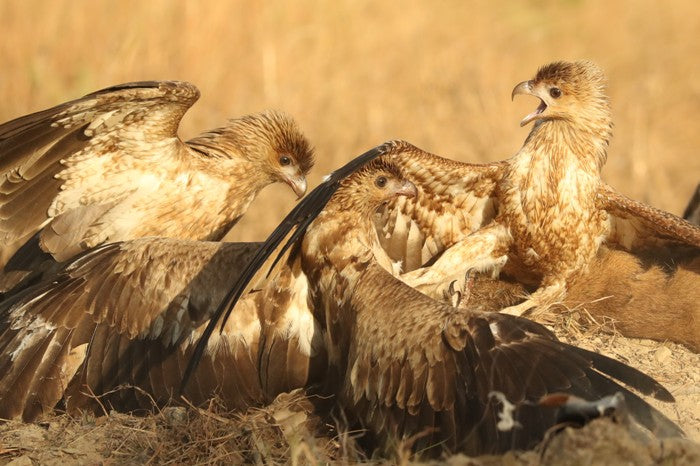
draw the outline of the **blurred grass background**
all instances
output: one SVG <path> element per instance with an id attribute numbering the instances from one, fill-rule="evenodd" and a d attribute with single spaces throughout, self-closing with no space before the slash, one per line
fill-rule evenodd
<path id="1" fill-rule="evenodd" d="M 615 125 L 614 135 L 604 179 L 625 194 L 679 214 L 700 178 L 700 12 L 691 0 L 660 2 L 655 0 L 591 1 L 433 1 L 374 2 L 363 0 L 239 1 L 101 0 L 0 0 L 0 122 L 121 82 L 151 79 L 175 79 L 195 82 L 203 96 L 183 121 L 181 135 L 186 138 L 223 123 L 227 118 L 268 108 L 282 109 L 294 115 L 317 149 L 318 161 L 309 185 L 316 186 L 321 176 L 365 150 L 390 138 L 403 138 L 431 152 L 465 161 L 484 162 L 507 158 L 517 151 L 530 128 L 519 128 L 518 121 L 537 106 L 534 99 L 521 98 L 511 103 L 510 92 L 515 84 L 533 76 L 538 66 L 554 60 L 587 58 L 598 62 L 608 73 Z M 293 204 L 293 195 L 285 186 L 267 188 L 232 237 L 247 240 L 263 238 Z"/>

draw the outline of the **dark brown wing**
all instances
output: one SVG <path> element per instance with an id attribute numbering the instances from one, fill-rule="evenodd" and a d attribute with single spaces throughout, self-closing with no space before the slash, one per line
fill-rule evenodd
<path id="1" fill-rule="evenodd" d="M 672 396 L 653 379 L 630 367 L 604 356 L 561 343 L 543 326 L 525 319 L 496 313 L 472 312 L 439 304 L 402 283 L 375 264 L 369 266 L 342 308 L 353 334 L 337 341 L 350 341 L 348 348 L 329 349 L 329 353 L 347 354 L 347 365 L 339 368 L 342 381 L 341 398 L 346 407 L 381 438 L 406 437 L 426 431 L 430 434 L 419 440 L 420 446 L 438 446 L 473 454 L 503 451 L 508 449 L 532 447 L 555 422 L 553 411 L 534 405 L 542 395 L 557 392 L 570 393 L 586 399 L 596 399 L 619 391 L 624 394 L 634 416 L 647 427 L 662 435 L 678 435 L 682 432 L 670 421 L 616 381 L 663 400 L 672 401 Z M 516 407 L 515 420 L 521 427 L 499 430 L 499 415 L 503 410 L 492 392 L 502 393 Z"/>
<path id="2" fill-rule="evenodd" d="M 182 381 L 183 390 L 188 385 L 190 377 L 197 367 L 217 325 L 225 324 L 240 297 L 245 295 L 252 280 L 262 274 L 266 277 L 270 275 L 282 258 L 289 257 L 290 248 L 296 245 L 303 236 L 307 228 L 321 212 L 338 188 L 341 181 L 372 160 L 389 153 L 399 153 L 406 147 L 411 145 L 403 141 L 389 141 L 362 154 L 327 176 L 319 186 L 301 200 L 270 235 L 252 258 L 238 280 L 232 282 L 231 287 L 204 331 L 189 362 Z M 266 262 L 272 265 L 266 267 Z"/>
<path id="3" fill-rule="evenodd" d="M 126 174 L 139 159 L 147 158 L 155 153 L 165 158 L 178 156 L 187 146 L 176 136 L 180 119 L 200 95 L 192 84 L 181 82 L 139 82 L 108 88 L 69 102 L 0 125 L 0 265 L 4 265 L 25 242 L 50 222 L 54 233 L 45 246 L 46 250 L 59 253 L 65 248 L 70 248 L 80 241 L 82 233 L 121 198 L 135 188 Z M 121 179 L 114 179 L 113 185 L 105 186 L 102 180 L 103 172 L 125 173 Z"/>
<path id="4" fill-rule="evenodd" d="M 605 242 L 612 244 L 616 244 L 628 250 L 640 250 L 663 245 L 685 245 L 700 249 L 700 227 L 676 216 L 628 198 L 618 193 L 611 187 L 603 184 L 598 195 L 599 206 L 608 212 L 610 220 L 610 230 Z"/>
<path id="5" fill-rule="evenodd" d="M 506 164 L 502 162 L 482 165 L 463 163 L 433 155 L 406 143 L 399 151 L 392 152 L 389 156 L 401 169 L 403 175 L 418 187 L 418 196 L 414 198 L 401 197 L 378 211 L 375 222 L 381 243 L 393 261 L 401 261 L 403 273 L 420 267 L 447 248 L 483 226 L 495 217 L 497 206 L 495 188 Z"/>
<path id="6" fill-rule="evenodd" d="M 97 395 L 123 384 L 134 384 L 148 390 L 155 399 L 162 400 L 177 389 L 188 356 L 184 354 L 222 298 L 231 280 L 235 279 L 258 247 L 256 243 L 210 243 L 156 238 L 109 244 L 87 252 L 68 265 L 57 275 L 14 296 L 2 304 L 0 330 L 0 418 L 21 417 L 29 419 L 54 406 L 67 389 L 73 406 L 81 406 L 84 401 L 85 384 Z M 207 375 L 215 374 L 214 366 L 230 363 L 229 372 L 240 371 L 240 382 L 257 381 L 256 361 L 250 346 L 256 344 L 260 329 L 255 295 L 241 302 L 241 311 L 230 324 L 231 331 L 210 342 L 211 353 L 200 370 Z M 219 374 L 187 393 L 194 399 L 199 399 L 200 392 L 212 393 L 219 383 L 224 384 Z M 242 385 L 229 393 L 241 393 L 240 399 L 245 402 L 260 399 L 260 393 L 247 393 Z M 118 399 L 114 405 L 128 406 L 128 400 Z"/>
<path id="7" fill-rule="evenodd" d="M 684 211 L 683 218 L 689 222 L 696 225 L 700 225 L 700 185 L 699 183 L 695 190 Z"/>

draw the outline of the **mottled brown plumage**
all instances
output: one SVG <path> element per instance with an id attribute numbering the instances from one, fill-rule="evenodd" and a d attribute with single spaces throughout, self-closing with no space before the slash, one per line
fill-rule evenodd
<path id="1" fill-rule="evenodd" d="M 0 418 L 21 418 L 28 422 L 59 404 L 72 413 L 83 408 L 100 413 L 102 405 L 122 411 L 153 408 L 153 400 L 159 405 L 179 401 L 177 394 L 185 366 L 202 331 L 230 284 L 238 275 L 259 244 L 198 242 L 165 238 L 149 238 L 105 245 L 87 252 L 67 265 L 56 275 L 7 299 L 0 308 Z M 217 395 L 232 409 L 243 409 L 269 402 L 279 393 L 312 383 L 311 376 L 325 365 L 324 351 L 317 333 L 317 325 L 305 302 L 306 278 L 294 263 L 283 267 L 258 290 L 241 300 L 223 332 L 210 340 L 202 361 L 183 396 L 197 404 Z"/>
<path id="2" fill-rule="evenodd" d="M 615 378 L 661 399 L 673 400 L 669 393 L 653 380 L 619 362 L 558 342 L 546 328 L 522 318 L 452 307 L 435 301 L 402 283 L 386 271 L 390 260 L 381 247 L 372 220 L 376 208 L 398 196 L 415 196 L 418 192 L 393 163 L 380 159 L 339 182 L 339 189 L 307 229 L 301 243 L 291 248 L 257 293 L 247 294 L 235 307 L 221 334 L 213 334 L 185 393 L 196 400 L 218 392 L 235 407 L 253 404 L 275 391 L 319 381 L 321 394 L 332 394 L 351 419 L 367 427 L 381 443 L 436 428 L 415 447 L 430 446 L 476 453 L 532 446 L 554 422 L 555 412 L 530 404 L 546 393 L 563 391 L 589 399 L 623 391 L 634 416 L 661 435 L 681 433 L 677 427 L 609 377 Z M 81 396 L 75 387 L 87 387 L 99 394 L 123 383 L 138 385 L 160 402 L 168 400 L 177 386 L 171 375 L 181 375 L 194 340 L 202 328 L 196 316 L 211 316 L 210 307 L 195 304 L 216 302 L 223 296 L 224 282 L 233 279 L 237 272 L 225 261 L 227 245 L 206 246 L 198 268 L 181 266 L 193 246 L 184 242 L 179 252 L 171 240 L 143 240 L 104 246 L 77 259 L 59 278 L 31 288 L 4 304 L 9 321 L 0 335 L 0 362 L 6 375 L 0 382 L 0 405 L 12 416 L 33 416 L 47 408 L 66 385 L 67 408 L 90 407 L 90 397 Z M 76 373 L 71 382 L 53 383 L 52 365 L 39 363 L 67 353 L 66 347 L 74 349 L 65 360 L 85 358 Z M 500 405 L 490 392 L 500 392 L 517 405 L 516 418 L 525 428 L 499 431 Z M 101 398 L 117 409 L 147 406 L 149 401 L 137 391 L 120 390 Z M 170 294 L 184 288 L 194 308 L 180 314 L 181 305 L 134 318 L 142 304 L 181 302 Z M 151 245 L 164 256 L 161 260 L 139 258 Z M 314 199 L 304 199 L 296 211 L 303 220 L 305 205 L 315 206 Z M 36 317 L 61 321 L 60 327 L 47 326 Z M 387 152 L 402 151 L 401 144 L 391 144 Z M 18 390 L 22 386 L 47 387 L 43 390 Z M 77 343 L 49 345 L 49 341 Z M 232 358 L 230 348 L 241 350 Z"/>
<path id="3" fill-rule="evenodd" d="M 232 120 L 225 126 L 184 142 L 177 135 L 179 123 L 186 111 L 199 98 L 199 91 L 192 84 L 181 82 L 143 82 L 126 84 L 102 90 L 72 101 L 0 125 L 0 265 L 10 270 L 25 270 L 32 267 L 42 251 L 59 261 L 66 260 L 81 251 L 104 243 L 150 236 L 174 237 L 183 239 L 218 240 L 243 215 L 258 192 L 270 183 L 281 181 L 289 184 L 299 197 L 306 189 L 305 176 L 313 164 L 313 150 L 292 119 L 282 113 L 269 111 Z"/>
<path id="4" fill-rule="evenodd" d="M 414 444 L 414 448 L 432 447 L 436 454 L 444 448 L 473 454 L 532 446 L 554 422 L 554 413 L 533 404 L 544 394 L 561 391 L 589 398 L 595 398 L 621 390 L 633 406 L 632 411 L 648 427 L 664 434 L 680 433 L 671 423 L 636 396 L 615 383 L 610 376 L 669 401 L 670 395 L 648 377 L 614 360 L 560 343 L 550 332 L 540 325 L 522 318 L 470 309 L 459 309 L 437 302 L 406 285 L 387 271 L 390 260 L 380 245 L 376 230 L 372 227 L 373 211 L 396 195 L 377 189 L 376 177 L 396 178 L 395 186 L 402 186 L 399 168 L 393 163 L 379 161 L 369 165 L 340 183 L 338 190 L 308 227 L 298 248 L 302 270 L 308 277 L 310 303 L 321 328 L 329 365 L 322 392 L 335 395 L 347 415 L 367 429 L 382 444 L 421 433 L 427 434 Z M 490 395 L 493 391 L 502 393 L 517 406 L 516 418 L 523 428 L 501 430 L 499 403 Z M 304 199 L 295 210 L 299 219 L 305 218 L 315 206 Z M 406 149 L 401 143 L 391 143 L 385 154 L 389 159 Z M 282 239 L 284 235 L 271 237 L 262 248 L 272 252 Z M 249 270 L 241 278 L 244 283 L 256 274 Z"/>
<path id="5" fill-rule="evenodd" d="M 405 282 L 435 296 L 467 269 L 504 271 L 525 283 L 541 285 L 530 298 L 506 311 L 518 314 L 535 306 L 539 312 L 565 296 L 567 282 L 587 270 L 601 243 L 633 251 L 681 247 L 700 248 L 700 228 L 672 215 L 622 196 L 601 181 L 600 176 L 611 131 L 611 121 L 602 72 L 590 62 L 558 62 L 541 68 L 534 79 L 518 84 L 512 94 L 532 94 L 542 101 L 537 110 L 523 119 L 523 124 L 536 122 L 521 150 L 512 158 L 502 162 L 483 165 L 461 164 L 427 154 L 409 145 L 395 159 L 419 190 L 417 200 L 402 201 L 381 213 L 376 220 L 384 246 L 395 261 L 402 261 Z M 415 270 L 426 263 L 433 266 Z"/>

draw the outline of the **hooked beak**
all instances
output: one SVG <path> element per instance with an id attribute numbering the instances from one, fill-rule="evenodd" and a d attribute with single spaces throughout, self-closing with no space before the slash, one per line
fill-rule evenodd
<path id="1" fill-rule="evenodd" d="M 524 81 L 515 86 L 512 92 L 511 99 L 512 97 L 512 101 L 516 95 L 532 95 L 536 97 L 540 98 L 540 104 L 535 111 L 527 115 L 520 123 L 521 127 L 526 125 L 536 118 L 540 114 L 545 110 L 546 110 L 547 106 L 543 100 L 533 92 L 533 83 L 530 79 L 530 81 Z"/>
<path id="2" fill-rule="evenodd" d="M 411 182 L 407 180 L 404 180 L 401 186 L 397 189 L 396 194 L 398 196 L 405 196 L 411 198 L 417 197 L 417 189 L 415 185 Z"/>
<path id="3" fill-rule="evenodd" d="M 512 92 L 511 99 L 513 100 L 516 95 L 532 95 L 532 81 L 523 81 L 515 86 Z"/>
<path id="4" fill-rule="evenodd" d="M 284 181 L 289 185 L 297 196 L 297 200 L 302 198 L 306 192 L 307 188 L 307 182 L 304 176 L 300 174 L 300 176 L 292 178 L 293 177 L 285 177 Z"/>

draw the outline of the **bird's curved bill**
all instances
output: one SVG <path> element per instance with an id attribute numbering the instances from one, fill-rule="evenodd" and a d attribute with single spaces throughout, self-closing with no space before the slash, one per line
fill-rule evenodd
<path id="1" fill-rule="evenodd" d="M 516 95 L 532 95 L 539 98 L 533 91 L 532 81 L 524 81 L 516 85 L 512 92 L 511 99 L 512 97 L 512 101 Z M 525 117 L 520 123 L 521 127 L 526 125 L 536 118 L 540 114 L 548 107 L 540 97 L 540 103 L 536 110 Z"/>
<path id="2" fill-rule="evenodd" d="M 285 182 L 289 185 L 297 196 L 297 199 L 301 199 L 305 195 L 307 188 L 307 182 L 304 176 L 299 177 L 291 178 L 285 178 Z"/>

